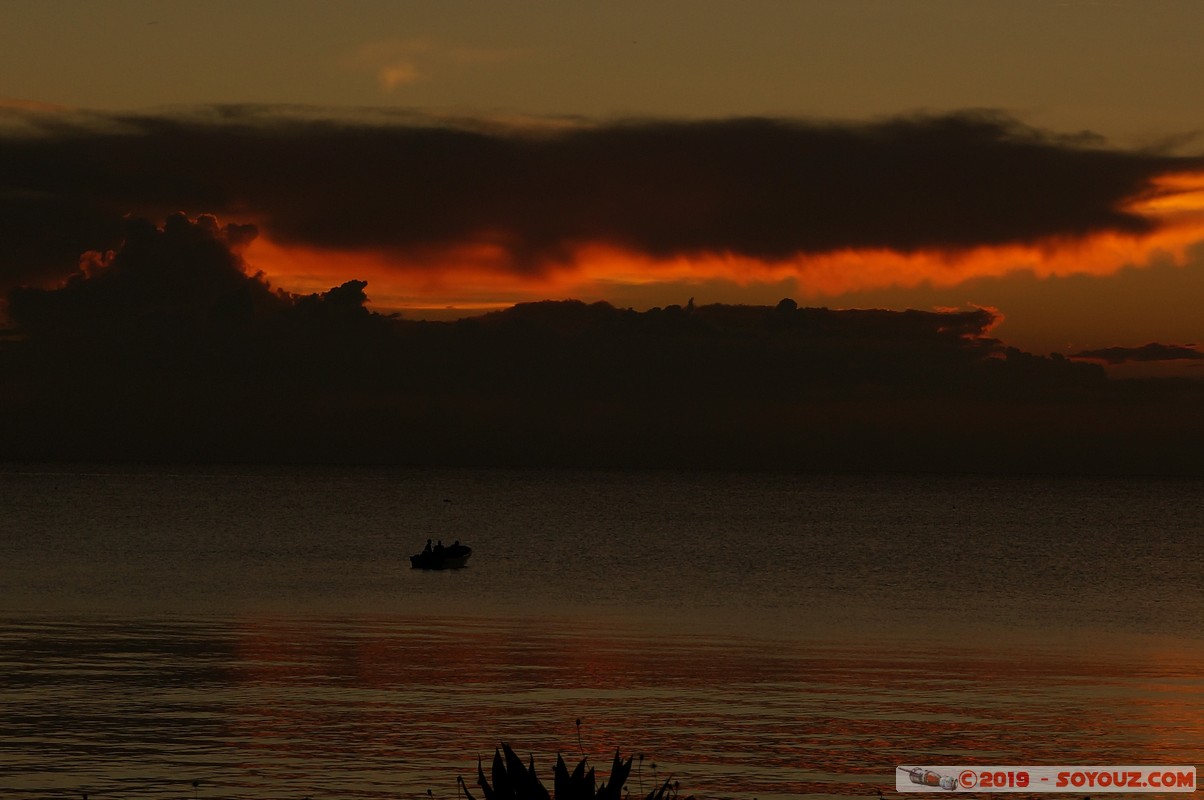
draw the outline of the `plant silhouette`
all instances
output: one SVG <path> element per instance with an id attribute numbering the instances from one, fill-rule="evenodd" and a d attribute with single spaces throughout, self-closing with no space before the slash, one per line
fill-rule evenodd
<path id="1" fill-rule="evenodd" d="M 616 749 L 608 780 L 598 785 L 594 767 L 587 765 L 587 758 L 582 758 L 571 773 L 559 753 L 554 771 L 554 793 L 550 795 L 536 774 L 532 755 L 525 765 L 506 742 L 499 749 L 495 749 L 490 776 L 486 777 L 482 761 L 478 760 L 478 784 L 485 800 L 553 800 L 619 800 L 623 797 L 623 786 L 630 774 L 632 766 L 632 756 L 624 760 Z M 658 787 L 647 793 L 645 800 L 676 800 L 679 784 L 668 778 Z M 460 778 L 458 782 L 467 800 L 476 800 L 467 787 L 467 782 Z M 692 796 L 683 800 L 693 800 Z"/>

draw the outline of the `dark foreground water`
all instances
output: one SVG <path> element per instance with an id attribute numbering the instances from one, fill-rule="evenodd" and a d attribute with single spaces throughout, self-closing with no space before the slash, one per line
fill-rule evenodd
<path id="1" fill-rule="evenodd" d="M 623 473 L 312 471 L 11 470 L 0 476 L 0 797 L 382 798 L 455 796 L 457 775 L 475 782 L 476 759 L 504 739 L 534 758 L 547 786 L 556 754 L 587 755 L 605 774 L 614 748 L 645 757 L 629 783 L 633 793 L 672 773 L 685 791 L 704 797 L 867 796 L 892 789 L 898 764 L 1200 764 L 1204 735 L 1204 506 L 1199 483 L 1166 482 Z M 411 571 L 404 559 L 430 536 L 472 544 L 470 568 L 450 573 Z"/>

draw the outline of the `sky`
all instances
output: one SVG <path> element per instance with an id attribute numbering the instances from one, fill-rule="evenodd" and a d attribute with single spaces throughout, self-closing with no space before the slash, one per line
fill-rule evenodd
<path id="1" fill-rule="evenodd" d="M 528 300 L 571 298 L 637 308 L 694 302 L 774 304 L 783 297 L 830 308 L 989 308 L 1000 320 L 993 334 L 1035 354 L 1114 350 L 1117 372 L 1197 374 L 1204 360 L 1164 357 L 1204 341 L 1204 140 L 1198 76 L 1204 73 L 1204 5 L 1194 2 L 662 2 L 658 3 L 134 2 L 3 1 L 0 5 L 0 236 L 0 283 L 50 286 L 119 247 L 124 214 L 162 221 L 173 211 L 253 227 L 241 254 L 277 288 L 312 293 L 361 278 L 373 307 L 412 317 L 466 314 Z"/>

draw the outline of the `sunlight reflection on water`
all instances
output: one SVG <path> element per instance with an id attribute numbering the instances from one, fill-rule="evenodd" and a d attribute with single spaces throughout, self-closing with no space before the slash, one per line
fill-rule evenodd
<path id="1" fill-rule="evenodd" d="M 534 759 L 546 784 L 558 751 L 574 759 L 582 748 L 604 773 L 615 748 L 646 757 L 629 784 L 633 792 L 670 773 L 700 799 L 869 795 L 892 786 L 900 763 L 1194 763 L 1204 736 L 1204 561 L 1199 557 L 1204 510 L 1193 482 L 622 473 L 231 469 L 208 471 L 0 471 L 0 794 L 5 797 L 180 798 L 229 798 L 342 798 L 453 797 L 458 774 L 474 782 L 477 755 L 488 758 L 502 738 Z M 464 539 L 476 548 L 470 567 L 454 574 L 411 571 L 403 558 L 429 536 Z"/>
<path id="2" fill-rule="evenodd" d="M 778 797 L 864 795 L 893 786 L 893 768 L 902 763 L 1192 763 L 1204 732 L 1204 659 L 1191 651 L 1136 667 L 1129 660 L 1036 650 L 1013 654 L 967 649 L 951 652 L 887 642 L 873 647 L 826 641 L 772 641 L 738 636 L 667 636 L 630 627 L 485 618 L 353 619 L 267 617 L 194 620 L 6 620 L 0 627 L 6 713 L 0 721 L 0 785 L 6 796 L 32 797 L 88 791 L 93 798 L 182 796 L 199 778 L 203 797 L 410 797 L 455 795 L 457 774 L 474 783 L 477 755 L 489 758 L 501 737 L 533 756 L 548 786 L 557 751 L 578 757 L 576 719 L 582 719 L 581 745 L 604 773 L 615 748 L 645 757 L 632 790 L 670 774 L 699 797 Z"/>

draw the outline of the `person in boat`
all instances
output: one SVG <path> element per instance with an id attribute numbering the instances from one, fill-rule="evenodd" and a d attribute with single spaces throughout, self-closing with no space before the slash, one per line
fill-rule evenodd
<path id="1" fill-rule="evenodd" d="M 437 543 L 434 549 L 435 555 L 440 556 L 443 554 L 444 548 L 441 538 Z"/>
<path id="2" fill-rule="evenodd" d="M 432 553 L 432 540 L 428 538 L 423 552 L 426 553 Z"/>

